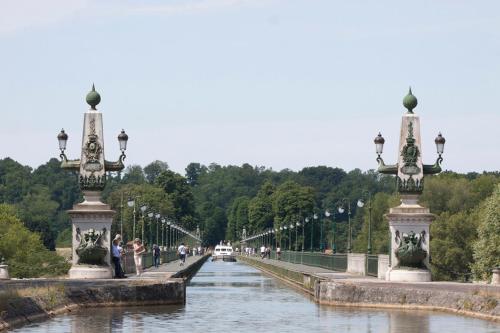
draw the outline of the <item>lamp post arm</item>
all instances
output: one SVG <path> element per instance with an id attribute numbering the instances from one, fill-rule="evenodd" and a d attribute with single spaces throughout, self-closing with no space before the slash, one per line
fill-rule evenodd
<path id="1" fill-rule="evenodd" d="M 423 165 L 423 173 L 427 175 L 437 174 L 441 172 L 442 171 L 441 166 L 443 159 L 441 155 L 439 155 L 434 165 Z"/>
<path id="2" fill-rule="evenodd" d="M 62 161 L 61 164 L 61 168 L 66 169 L 72 171 L 79 171 L 80 169 L 80 161 L 79 159 L 73 160 L 68 160 L 65 154 L 63 153 L 62 152 L 60 156 Z"/>
<path id="3" fill-rule="evenodd" d="M 119 158 L 118 161 L 115 162 L 105 161 L 105 170 L 108 171 L 121 171 L 125 168 L 124 163 L 123 163 L 126 157 L 127 156 L 123 153 L 122 153 Z"/>
<path id="4" fill-rule="evenodd" d="M 382 157 L 378 156 L 377 159 L 378 164 L 378 168 L 377 171 L 384 174 L 397 174 L 398 172 L 398 166 L 397 164 L 391 165 L 386 165 L 383 160 Z"/>

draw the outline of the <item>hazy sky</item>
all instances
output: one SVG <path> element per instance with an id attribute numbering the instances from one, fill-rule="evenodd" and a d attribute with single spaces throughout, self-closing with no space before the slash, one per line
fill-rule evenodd
<path id="1" fill-rule="evenodd" d="M 420 103 L 415 111 L 421 116 L 424 163 L 433 163 L 436 157 L 434 139 L 439 130 L 446 139 L 443 168 L 462 172 L 500 169 L 500 1 L 459 1 L 210 0 L 116 1 L 93 0 L 0 0 L 0 97 L 2 112 L 0 124 L 0 157 L 10 157 L 22 163 L 37 166 L 58 154 L 56 135 L 63 126 L 69 134 L 68 157 L 79 158 L 83 117 L 86 110 L 85 96 L 94 81 L 102 99 L 99 109 L 104 114 L 106 158 L 113 161 L 119 154 L 116 136 L 123 127 L 130 136 L 127 162 L 144 165 L 155 159 L 165 160 L 175 171 L 183 171 L 188 162 L 263 165 L 278 170 L 285 168 L 297 170 L 305 166 L 321 165 L 364 170 L 376 167 L 373 139 L 380 130 L 386 139 L 384 157 L 387 164 L 396 162 L 402 100 L 410 84 Z"/>

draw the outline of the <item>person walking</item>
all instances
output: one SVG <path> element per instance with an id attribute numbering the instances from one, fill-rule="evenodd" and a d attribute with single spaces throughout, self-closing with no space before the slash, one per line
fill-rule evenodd
<path id="1" fill-rule="evenodd" d="M 281 248 L 278 246 L 276 250 L 277 258 L 277 260 L 280 260 L 281 258 Z"/>
<path id="2" fill-rule="evenodd" d="M 133 243 L 134 255 L 134 261 L 136 269 L 136 275 L 139 276 L 141 275 L 143 271 L 142 258 L 142 254 L 146 251 L 143 245 L 141 240 L 138 238 L 136 238 Z"/>
<path id="3" fill-rule="evenodd" d="M 121 266 L 121 257 L 123 253 L 123 250 L 120 244 L 121 240 L 121 235 L 117 234 L 114 239 L 112 243 L 112 261 L 114 265 L 115 274 L 114 278 L 118 278 L 117 279 L 126 277 L 123 270 Z"/>
<path id="4" fill-rule="evenodd" d="M 261 259 L 264 259 L 265 258 L 265 254 L 266 248 L 263 244 L 260 248 L 260 253 Z"/>
<path id="5" fill-rule="evenodd" d="M 180 262 L 180 266 L 183 266 L 185 262 L 186 254 L 186 246 L 185 248 L 184 243 L 181 243 L 177 251 L 179 256 Z"/>
<path id="6" fill-rule="evenodd" d="M 153 254 L 154 264 L 155 268 L 158 268 L 160 263 L 160 249 L 155 243 L 153 246 Z"/>

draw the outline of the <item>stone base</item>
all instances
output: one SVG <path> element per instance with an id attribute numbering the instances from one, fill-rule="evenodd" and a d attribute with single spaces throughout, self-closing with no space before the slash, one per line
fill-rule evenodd
<path id="1" fill-rule="evenodd" d="M 395 282 L 431 282 L 431 271 L 424 269 L 408 269 L 400 268 L 398 269 L 390 269 L 387 273 L 387 280 Z"/>
<path id="2" fill-rule="evenodd" d="M 111 279 L 113 275 L 111 267 L 87 266 L 72 266 L 69 272 L 69 278 L 72 279 Z"/>
<path id="3" fill-rule="evenodd" d="M 8 270 L 8 265 L 0 265 L 0 280 L 6 280 L 10 279 L 9 273 Z"/>

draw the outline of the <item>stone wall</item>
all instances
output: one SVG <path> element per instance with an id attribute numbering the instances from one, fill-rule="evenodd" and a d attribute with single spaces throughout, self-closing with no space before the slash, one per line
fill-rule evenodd
<path id="1" fill-rule="evenodd" d="M 0 290 L 0 331 L 36 320 L 47 319 L 59 313 L 69 312 L 80 308 L 102 306 L 118 306 L 174 304 L 184 304 L 186 295 L 185 288 L 184 279 L 155 280 L 100 280 L 88 281 L 78 280 L 50 279 L 46 280 L 14 280 L 2 282 Z"/>

